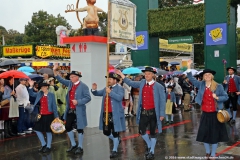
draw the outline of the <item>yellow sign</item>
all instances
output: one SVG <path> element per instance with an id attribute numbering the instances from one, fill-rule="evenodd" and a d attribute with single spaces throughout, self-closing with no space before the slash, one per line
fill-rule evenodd
<path id="1" fill-rule="evenodd" d="M 48 62 L 44 61 L 33 61 L 32 64 L 32 66 L 48 66 L 49 65 Z"/>
<path id="2" fill-rule="evenodd" d="M 172 50 L 186 52 L 191 52 L 193 51 L 192 44 L 180 43 L 182 44 L 168 44 L 168 40 L 163 39 L 159 39 L 159 48 L 168 50 Z"/>
<path id="3" fill-rule="evenodd" d="M 38 57 L 45 58 L 50 57 L 48 56 L 61 57 L 66 58 L 70 58 L 70 48 L 64 48 L 49 46 L 36 46 L 36 54 Z"/>
<path id="4" fill-rule="evenodd" d="M 8 56 L 29 56 L 33 55 L 33 48 L 32 50 L 33 46 L 32 45 L 28 45 L 26 46 L 3 46 L 3 56 L 7 57 Z"/>
<path id="5" fill-rule="evenodd" d="M 51 52 L 51 46 L 36 46 L 36 54 L 37 56 L 42 58 L 46 58 L 52 55 Z"/>

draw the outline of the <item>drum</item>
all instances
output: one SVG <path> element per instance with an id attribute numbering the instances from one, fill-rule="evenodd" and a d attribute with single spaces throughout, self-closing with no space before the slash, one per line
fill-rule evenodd
<path id="1" fill-rule="evenodd" d="M 230 119 L 229 113 L 225 110 L 219 110 L 217 114 L 217 118 L 219 122 L 224 123 L 229 121 Z"/>

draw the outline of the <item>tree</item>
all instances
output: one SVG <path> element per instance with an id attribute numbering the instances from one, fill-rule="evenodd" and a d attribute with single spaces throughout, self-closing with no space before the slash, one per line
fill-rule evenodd
<path id="1" fill-rule="evenodd" d="M 65 18 L 58 14 L 57 17 L 55 17 L 51 14 L 50 16 L 46 11 L 40 11 L 37 13 L 33 13 L 33 15 L 31 21 L 26 25 L 25 26 L 25 31 L 24 42 L 27 43 L 34 42 L 38 42 L 50 44 L 55 44 L 57 43 L 57 39 L 55 31 L 55 28 L 60 25 L 67 27 L 69 30 L 71 27 Z"/>
<path id="2" fill-rule="evenodd" d="M 159 4 L 159 8 L 172 7 L 186 5 L 193 4 L 193 0 L 158 0 Z"/>
<path id="3" fill-rule="evenodd" d="M 238 55 L 238 59 L 240 59 L 240 28 L 237 28 L 237 49 Z"/>
<path id="4" fill-rule="evenodd" d="M 4 28 L 6 27 L 0 26 L 0 45 L 2 45 L 2 36 L 4 36 L 5 40 L 6 43 L 6 38 L 5 38 L 8 34 L 7 30 Z"/>

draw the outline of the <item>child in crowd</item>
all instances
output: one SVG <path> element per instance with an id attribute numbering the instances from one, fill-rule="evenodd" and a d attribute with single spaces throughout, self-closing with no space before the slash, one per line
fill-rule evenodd
<path id="1" fill-rule="evenodd" d="M 169 85 L 167 86 L 166 99 L 166 107 L 165 112 L 166 116 L 166 120 L 165 124 L 169 125 L 170 122 L 171 125 L 173 122 L 173 114 L 175 111 L 176 110 L 175 107 L 177 107 L 175 93 L 173 91 L 173 86 Z M 169 115 L 171 115 L 171 120 L 169 123 L 169 119 Z"/>

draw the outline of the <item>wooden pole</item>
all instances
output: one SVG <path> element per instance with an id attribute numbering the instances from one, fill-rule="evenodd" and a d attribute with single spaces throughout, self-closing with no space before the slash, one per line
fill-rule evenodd
<path id="1" fill-rule="evenodd" d="M 108 19 L 107 24 L 108 22 L 107 35 L 107 57 L 106 76 L 107 74 L 106 83 L 106 87 L 110 87 L 108 86 L 109 70 L 109 50 L 110 46 L 109 42 L 110 38 L 110 2 L 108 2 Z M 105 126 L 105 130 L 109 129 L 108 128 L 108 102 L 109 96 L 107 92 L 106 94 L 106 103 L 104 104 L 106 104 L 105 108 L 106 106 L 106 110 L 105 114 L 106 112 Z"/>

